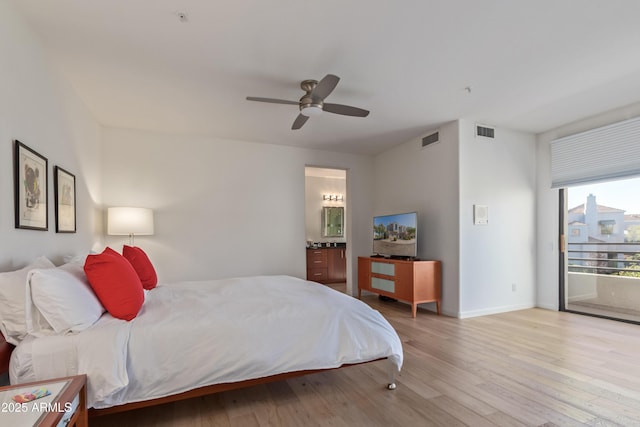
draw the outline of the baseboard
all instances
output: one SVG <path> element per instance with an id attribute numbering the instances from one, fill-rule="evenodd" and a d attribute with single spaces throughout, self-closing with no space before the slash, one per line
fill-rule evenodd
<path id="1" fill-rule="evenodd" d="M 554 311 L 559 311 L 559 308 L 557 304 L 553 305 L 549 304 L 536 304 L 536 307 L 539 308 Z"/>
<path id="2" fill-rule="evenodd" d="M 536 307 L 534 304 L 527 303 L 527 304 L 512 305 L 506 306 L 496 307 L 485 309 L 460 312 L 458 316 L 460 318 L 467 318 L 476 317 L 507 312 L 527 309 Z"/>

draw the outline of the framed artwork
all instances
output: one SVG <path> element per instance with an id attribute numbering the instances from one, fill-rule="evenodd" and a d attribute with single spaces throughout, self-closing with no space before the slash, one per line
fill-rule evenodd
<path id="1" fill-rule="evenodd" d="M 16 139 L 14 155 L 14 192 L 15 214 L 15 228 L 42 230 L 48 230 L 48 183 L 47 179 L 48 163 L 47 159 Z"/>
<path id="2" fill-rule="evenodd" d="M 56 233 L 76 233 L 76 195 L 75 176 L 69 172 L 58 166 L 54 166 L 54 173 L 55 210 L 56 222 Z"/>

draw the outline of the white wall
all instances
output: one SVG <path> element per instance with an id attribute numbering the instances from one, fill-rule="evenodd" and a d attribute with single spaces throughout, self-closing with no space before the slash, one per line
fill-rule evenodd
<path id="1" fill-rule="evenodd" d="M 439 130 L 440 142 L 422 149 L 420 137 L 409 141 L 375 157 L 375 205 L 374 214 L 379 215 L 414 211 L 418 211 L 418 258 L 423 259 L 441 260 L 443 269 L 442 302 L 441 310 L 444 315 L 457 316 L 459 309 L 459 265 L 458 252 L 459 248 L 458 221 L 457 213 L 458 209 L 458 126 L 456 121 L 442 126 Z M 372 234 L 371 217 L 363 217 L 361 221 L 367 221 L 369 245 L 364 255 L 370 255 Z M 435 304 L 423 304 L 424 308 L 435 311 Z"/>
<path id="2" fill-rule="evenodd" d="M 136 244 L 144 248 L 156 266 L 161 281 L 191 280 L 261 274 L 287 274 L 304 278 L 306 274 L 305 243 L 305 165 L 311 165 L 347 169 L 349 189 L 347 223 L 348 258 L 369 252 L 368 223 L 358 219 L 371 217 L 372 181 L 372 157 L 361 156 L 214 138 L 110 128 L 105 128 L 103 135 L 103 193 L 105 206 L 139 206 L 153 208 L 155 212 L 155 236 L 136 237 Z M 107 242 L 119 250 L 127 238 L 108 236 Z M 349 268 L 348 289 L 353 289 L 355 271 Z"/>
<path id="3" fill-rule="evenodd" d="M 531 307 L 535 306 L 536 270 L 536 223 L 535 219 L 536 175 L 536 151 L 535 136 L 499 128 L 495 132 L 495 139 L 475 137 L 475 123 L 460 119 L 460 212 L 460 317 L 468 317 Z M 473 208 L 475 204 L 488 205 L 489 225 L 473 225 Z"/>
<path id="4" fill-rule="evenodd" d="M 48 60 L 37 37 L 30 29 L 19 14 L 6 2 L 0 2 L 0 123 L 0 271 L 10 270 L 24 265 L 39 255 L 45 255 L 57 263 L 62 263 L 62 255 L 86 253 L 99 241 L 102 230 L 97 217 L 97 204 L 100 198 L 100 164 L 99 159 L 100 127 L 77 96 L 72 88 Z M 16 138 L 48 159 L 48 231 L 14 229 L 13 142 Z M 76 175 L 77 197 L 77 234 L 63 234 L 55 233 L 53 169 L 56 164 Z"/>
<path id="5" fill-rule="evenodd" d="M 559 211 L 560 207 L 559 198 L 559 190 L 551 188 L 551 173 L 550 142 L 555 139 L 576 133 L 610 124 L 635 117 L 640 116 L 640 102 L 625 107 L 600 114 L 596 116 L 569 124 L 539 135 L 537 139 L 537 226 L 538 232 L 537 275 L 538 279 L 537 290 L 537 306 L 554 310 L 558 310 L 559 306 Z"/>
<path id="6" fill-rule="evenodd" d="M 475 138 L 474 123 L 464 119 L 442 126 L 439 130 L 440 142 L 422 149 L 419 137 L 377 156 L 375 162 L 375 215 L 418 210 L 418 250 L 420 259 L 440 259 L 443 263 L 443 293 L 442 310 L 444 314 L 459 317 L 468 317 L 535 306 L 536 272 L 536 223 L 535 219 L 536 175 L 536 136 L 497 128 L 494 140 Z M 489 205 L 489 226 L 473 226 L 473 204 Z M 515 282 L 516 291 L 511 290 Z"/>

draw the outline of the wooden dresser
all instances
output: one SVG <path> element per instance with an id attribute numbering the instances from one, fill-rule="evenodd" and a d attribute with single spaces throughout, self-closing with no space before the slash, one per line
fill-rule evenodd
<path id="1" fill-rule="evenodd" d="M 341 247 L 308 248 L 306 253 L 307 257 L 307 280 L 313 281 L 325 284 L 332 283 L 346 282 L 346 246 Z"/>
<path id="2" fill-rule="evenodd" d="M 362 297 L 360 292 L 364 290 L 410 303 L 412 307 L 412 316 L 416 317 L 418 303 L 435 302 L 437 313 L 440 314 L 441 292 L 441 261 L 419 261 L 390 259 L 375 257 L 358 257 L 358 298 Z"/>

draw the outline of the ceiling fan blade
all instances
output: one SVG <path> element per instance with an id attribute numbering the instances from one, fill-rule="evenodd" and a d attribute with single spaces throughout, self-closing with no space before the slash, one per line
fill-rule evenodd
<path id="1" fill-rule="evenodd" d="M 363 117 L 367 117 L 370 111 L 359 108 L 345 105 L 328 103 L 323 103 L 323 111 L 326 111 L 332 113 L 350 116 Z"/>
<path id="2" fill-rule="evenodd" d="M 291 129 L 294 130 L 300 129 L 306 122 L 307 121 L 309 117 L 302 114 L 299 114 L 295 120 L 293 124 Z"/>
<path id="3" fill-rule="evenodd" d="M 340 78 L 336 76 L 331 74 L 327 74 L 317 85 L 310 95 L 314 98 L 318 98 L 324 100 L 335 88 L 339 82 Z"/>
<path id="4" fill-rule="evenodd" d="M 255 101 L 272 103 L 285 104 L 297 105 L 300 103 L 297 101 L 292 101 L 277 99 L 269 98 L 255 97 L 251 97 L 247 96 L 246 99 L 251 101 Z"/>

